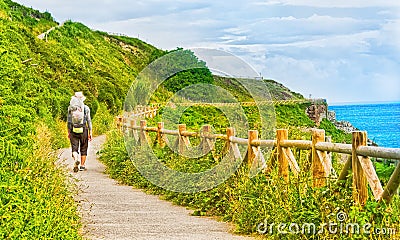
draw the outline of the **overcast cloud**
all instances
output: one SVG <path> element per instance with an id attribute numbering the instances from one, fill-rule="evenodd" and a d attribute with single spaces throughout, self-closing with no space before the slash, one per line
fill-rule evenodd
<path id="1" fill-rule="evenodd" d="M 69 19 L 81 22 L 94 29 L 123 34 L 139 38 L 163 49 L 202 47 L 225 50 L 240 57 L 253 66 L 255 70 L 265 78 L 271 78 L 282 82 L 293 90 L 308 96 L 327 98 L 330 103 L 337 102 L 400 101 L 400 2 L 391 0 L 313 0 L 217 1 L 183 0 L 179 1 L 157 0 L 134 1 L 130 0 L 17 0 L 20 4 L 51 13 L 57 21 L 62 22 Z"/>

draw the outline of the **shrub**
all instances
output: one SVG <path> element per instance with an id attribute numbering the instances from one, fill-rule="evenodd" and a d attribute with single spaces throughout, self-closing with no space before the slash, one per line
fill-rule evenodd
<path id="1" fill-rule="evenodd" d="M 45 125 L 40 125 L 37 130 L 37 134 L 33 146 L 33 150 L 21 158 L 22 157 L 8 152 L 1 162 L 0 177 L 2 183 L 0 187 L 0 227 L 0 238 L 5 239 L 81 239 L 79 233 L 80 223 L 76 204 L 73 198 L 73 192 L 71 188 L 66 186 L 66 174 L 63 169 L 55 166 L 57 158 L 51 147 L 51 132 Z"/>

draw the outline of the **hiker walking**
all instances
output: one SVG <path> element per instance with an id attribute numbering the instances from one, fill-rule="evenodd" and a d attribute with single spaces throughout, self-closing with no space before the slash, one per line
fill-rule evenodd
<path id="1" fill-rule="evenodd" d="M 72 154 L 75 164 L 73 170 L 74 172 L 78 172 L 78 170 L 84 171 L 87 154 L 88 142 L 92 140 L 92 125 L 90 113 L 90 108 L 84 104 L 85 97 L 82 92 L 76 92 L 74 96 L 72 96 L 68 110 L 68 116 L 67 120 L 68 124 L 68 136 L 71 142 Z M 81 157 L 79 162 L 79 152 Z"/>

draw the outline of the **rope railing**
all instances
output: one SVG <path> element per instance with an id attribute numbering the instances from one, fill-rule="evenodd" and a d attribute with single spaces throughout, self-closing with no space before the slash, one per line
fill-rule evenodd
<path id="1" fill-rule="evenodd" d="M 326 185 L 326 179 L 332 177 L 333 170 L 331 152 L 340 153 L 349 155 L 348 159 L 336 180 L 339 182 L 348 178 L 350 168 L 352 170 L 353 186 L 353 193 L 354 201 L 361 205 L 365 205 L 368 197 L 368 185 L 370 186 L 375 200 L 389 203 L 398 190 L 400 183 L 400 165 L 399 163 L 391 176 L 384 190 L 372 163 L 370 157 L 400 160 L 400 148 L 387 148 L 372 146 L 367 146 L 367 132 L 358 131 L 352 132 L 352 144 L 334 143 L 326 141 L 325 131 L 320 129 L 312 129 L 312 140 L 292 140 L 288 139 L 288 129 L 278 129 L 276 132 L 276 139 L 258 139 L 258 130 L 248 130 L 248 138 L 240 138 L 235 136 L 235 129 L 231 128 L 227 128 L 225 134 L 215 134 L 211 133 L 211 126 L 207 125 L 203 126 L 201 132 L 196 132 L 186 131 L 186 124 L 179 124 L 176 130 L 164 129 L 164 122 L 159 122 L 156 127 L 146 127 L 146 120 L 140 120 L 140 124 L 136 125 L 138 120 L 124 117 L 117 117 L 117 127 L 138 137 L 140 144 L 149 144 L 149 137 L 148 132 L 155 132 L 157 135 L 155 140 L 161 147 L 165 146 L 166 139 L 166 135 L 172 135 L 177 137 L 177 147 L 180 154 L 190 147 L 189 137 L 197 137 L 201 139 L 200 145 L 204 152 L 214 149 L 215 140 L 219 139 L 225 142 L 224 149 L 232 153 L 235 158 L 243 158 L 238 145 L 243 145 L 247 146 L 247 153 L 244 160 L 251 166 L 255 162 L 262 162 L 265 166 L 265 161 L 260 147 L 266 147 L 275 148 L 277 153 L 277 164 L 279 168 L 279 174 L 283 177 L 286 182 L 289 182 L 289 169 L 296 177 L 299 173 L 300 169 L 291 148 L 295 148 L 311 151 L 311 168 L 314 187 L 322 187 Z M 144 116 L 146 113 L 141 114 L 135 113 L 135 116 Z M 150 110 L 146 110 L 147 114 L 155 109 Z"/>

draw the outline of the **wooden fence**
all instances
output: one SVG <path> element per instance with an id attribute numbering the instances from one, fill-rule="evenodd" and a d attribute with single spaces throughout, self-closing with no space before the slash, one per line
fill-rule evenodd
<path id="1" fill-rule="evenodd" d="M 125 118 L 135 119 L 139 117 L 150 118 L 152 118 L 156 116 L 158 109 L 158 107 L 156 106 L 149 106 L 151 107 L 145 106 L 137 106 L 135 111 L 130 112 L 126 112 L 126 113 L 124 117 Z"/>
<path id="2" fill-rule="evenodd" d="M 260 101 L 254 102 L 256 101 L 246 102 L 233 102 L 231 103 L 227 102 L 221 103 L 215 102 L 209 103 L 211 102 L 193 102 L 188 100 L 183 102 L 175 102 L 172 104 L 179 106 L 190 106 L 205 107 L 212 106 L 216 107 L 235 106 L 250 106 L 271 105 L 284 105 L 308 103 L 311 104 L 326 104 L 326 99 L 288 99 L 286 100 L 272 100 Z M 154 106 L 161 106 L 168 105 L 173 103 L 154 103 Z M 145 107 L 140 107 L 143 108 Z"/>
<path id="3" fill-rule="evenodd" d="M 200 132 L 194 132 L 186 131 L 186 124 L 179 124 L 176 130 L 164 129 L 164 122 L 159 122 L 156 127 L 148 127 L 145 120 L 140 120 L 139 125 L 135 117 L 117 117 L 117 126 L 131 132 L 137 136 L 140 144 L 148 144 L 150 139 L 147 132 L 156 132 L 156 143 L 164 148 L 166 140 L 166 135 L 173 135 L 177 136 L 176 147 L 180 153 L 181 153 L 190 146 L 190 142 L 189 137 L 200 137 L 201 141 L 200 146 L 205 154 L 214 147 L 213 140 L 220 139 L 226 143 L 224 149 L 231 152 L 236 159 L 242 158 L 238 145 L 247 145 L 247 151 L 245 159 L 250 166 L 256 163 L 265 162 L 263 155 L 261 151 L 261 147 L 277 148 L 277 163 L 280 175 L 289 183 L 289 169 L 296 176 L 300 173 L 300 168 L 291 149 L 295 147 L 299 149 L 311 151 L 313 183 L 314 187 L 323 187 L 326 183 L 326 178 L 332 177 L 333 168 L 331 158 L 331 152 L 347 154 L 348 158 L 341 172 L 337 178 L 338 182 L 347 178 L 350 169 L 352 169 L 353 175 L 353 197 L 355 202 L 361 205 L 365 205 L 368 197 L 368 183 L 372 191 L 375 200 L 389 202 L 396 193 L 400 183 L 400 163 L 397 166 L 384 190 L 377 175 L 370 157 L 398 160 L 400 160 L 400 148 L 387 148 L 371 146 L 367 146 L 367 136 L 366 132 L 356 131 L 352 133 L 352 144 L 333 143 L 325 140 L 325 131 L 320 129 L 312 129 L 312 141 L 302 140 L 288 140 L 288 129 L 278 129 L 276 132 L 276 139 L 268 140 L 258 139 L 258 130 L 248 130 L 248 138 L 240 138 L 235 136 L 235 129 L 231 128 L 227 128 L 225 134 L 211 134 L 211 126 L 205 125 Z M 129 114 L 126 116 L 143 116 L 152 117 L 158 109 L 150 108 L 138 113 L 139 112 Z"/>

